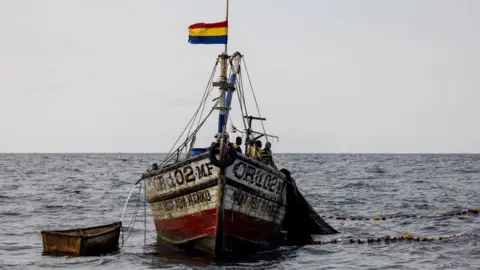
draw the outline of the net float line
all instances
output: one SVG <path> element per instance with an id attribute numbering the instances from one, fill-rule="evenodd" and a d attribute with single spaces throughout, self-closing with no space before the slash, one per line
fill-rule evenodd
<path id="1" fill-rule="evenodd" d="M 389 244 L 387 243 L 408 242 L 422 242 L 443 241 L 452 239 L 457 238 L 480 238 L 480 234 L 463 234 L 447 236 L 429 236 L 431 237 L 423 236 L 415 236 L 410 233 L 406 233 L 408 234 L 397 236 L 388 236 L 378 237 L 360 238 L 356 239 L 352 238 L 343 240 L 339 238 L 328 240 L 329 241 L 314 240 L 313 245 L 338 244 L 357 244 L 378 243 L 382 243 Z"/>
<path id="2" fill-rule="evenodd" d="M 396 219 L 405 218 L 412 218 L 429 217 L 433 217 L 431 216 L 421 215 L 399 214 L 396 215 L 384 215 L 386 216 L 377 215 L 372 217 L 352 216 L 327 216 L 323 215 L 322 218 L 334 219 L 339 220 L 376 220 L 376 221 Z M 434 211 L 433 214 L 435 216 L 449 216 L 472 215 L 479 215 L 479 208 L 469 208 L 471 209 L 452 211 L 442 213 L 439 211 Z"/>

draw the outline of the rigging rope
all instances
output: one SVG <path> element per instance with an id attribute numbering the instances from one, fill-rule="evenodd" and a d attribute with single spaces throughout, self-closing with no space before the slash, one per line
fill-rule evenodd
<path id="1" fill-rule="evenodd" d="M 244 106 L 245 102 L 243 92 L 242 83 L 241 85 L 242 77 L 240 72 L 239 80 L 236 82 L 238 90 L 237 92 L 237 96 L 239 100 L 240 107 L 242 118 L 241 116 L 244 126 L 244 130 L 248 129 L 247 128 L 246 120 L 243 116 L 248 114 L 247 109 L 245 104 L 245 113 L 244 110 Z M 242 103 L 243 100 L 243 104 Z M 243 99 L 242 98 L 243 96 Z"/>
<path id="2" fill-rule="evenodd" d="M 194 136 L 187 136 L 187 140 L 182 144 L 174 151 L 172 152 L 172 151 L 175 147 L 180 139 L 181 139 L 183 135 L 190 125 L 192 123 L 195 121 L 199 111 L 202 106 L 206 101 L 213 88 L 212 88 L 205 97 L 205 95 L 196 111 L 182 132 L 177 139 L 168 153 L 166 158 L 164 160 L 160 165 L 159 167 L 162 168 L 167 162 L 171 160 L 172 156 L 172 153 L 175 153 L 185 146 L 188 145 L 188 141 Z M 218 63 L 218 58 L 211 73 L 214 74 Z M 194 134 L 198 131 L 200 126 L 199 125 L 194 133 Z M 211 79 L 213 78 L 213 75 L 210 78 L 209 83 L 211 83 Z M 203 124 L 205 121 L 203 121 L 202 126 Z"/>
<path id="3" fill-rule="evenodd" d="M 259 107 L 254 90 L 252 84 L 249 73 L 247 67 L 246 62 L 244 57 L 243 62 L 247 76 L 252 93 L 254 98 L 257 109 L 260 118 L 261 116 L 262 118 Z M 260 120 L 265 137 L 266 141 L 269 142 L 268 139 L 268 135 L 267 137 L 266 131 L 262 120 L 261 122 Z"/>
<path id="4" fill-rule="evenodd" d="M 212 70 L 210 77 L 208 81 L 201 99 L 200 104 L 198 108 L 194 114 L 192 123 L 191 124 L 188 133 L 187 132 L 187 137 L 189 137 L 191 130 L 192 129 L 199 113 L 200 109 L 202 109 L 201 114 L 198 121 L 197 126 L 198 127 L 199 122 L 200 124 L 201 117 L 203 114 L 204 109 L 206 102 L 207 99 L 211 92 L 213 88 L 213 86 L 212 86 L 209 91 L 209 87 L 211 84 L 215 75 L 217 66 L 218 66 L 219 58 L 217 58 L 217 59 Z M 189 143 L 187 142 L 186 141 L 185 146 Z"/>
<path id="5" fill-rule="evenodd" d="M 199 119 L 197 123 L 197 128 L 200 123 L 201 118 L 203 115 L 204 110 L 206 102 L 206 100 L 213 89 L 213 88 L 212 84 L 211 84 L 216 73 L 216 69 L 218 65 L 219 61 L 219 59 L 218 57 L 211 73 L 211 75 L 209 79 L 205 88 L 205 90 L 200 103 L 202 107 L 202 111 L 201 111 Z M 194 125 L 192 125 L 189 131 L 188 136 L 190 133 L 190 131 L 193 126 Z M 202 105 L 203 103 L 203 107 Z"/>
<path id="6" fill-rule="evenodd" d="M 198 131 L 201 127 L 206 121 L 214 110 L 215 110 L 215 108 L 219 102 L 219 100 L 217 100 L 217 101 L 212 108 L 209 113 L 204 119 L 201 123 L 198 128 L 196 128 L 194 132 L 188 137 L 185 143 L 184 143 L 175 150 L 175 152 L 186 145 L 193 137 Z M 165 159 L 161 164 L 159 167 L 160 167 L 160 169 L 164 167 L 164 165 L 172 159 L 173 155 L 171 155 Z"/>

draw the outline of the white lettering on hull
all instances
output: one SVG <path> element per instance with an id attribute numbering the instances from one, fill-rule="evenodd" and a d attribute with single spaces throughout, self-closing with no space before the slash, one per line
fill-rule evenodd
<path id="1" fill-rule="evenodd" d="M 188 215 L 194 214 L 203 211 L 215 208 L 217 203 L 217 185 L 209 188 L 201 190 L 182 196 L 168 200 L 157 202 L 151 204 L 152 212 L 155 220 L 170 219 L 179 218 Z"/>
<path id="2" fill-rule="evenodd" d="M 285 181 L 277 175 L 267 172 L 267 171 L 248 163 L 241 160 L 237 159 L 234 164 L 226 168 L 226 176 L 230 179 L 248 186 L 256 190 L 266 194 L 273 195 L 274 198 L 278 198 L 283 192 Z"/>
<path id="3" fill-rule="evenodd" d="M 155 197 L 169 194 L 175 191 L 192 187 L 207 181 L 218 178 L 218 169 L 210 163 L 210 159 L 206 158 L 205 159 L 180 167 L 170 170 L 147 180 L 147 195 L 149 200 Z"/>
<path id="4" fill-rule="evenodd" d="M 224 199 L 225 204 L 224 205 L 224 209 L 232 210 L 256 218 L 280 224 L 285 216 L 286 211 L 286 207 L 281 204 L 267 200 L 242 190 L 236 188 L 231 186 L 227 186 Z"/>

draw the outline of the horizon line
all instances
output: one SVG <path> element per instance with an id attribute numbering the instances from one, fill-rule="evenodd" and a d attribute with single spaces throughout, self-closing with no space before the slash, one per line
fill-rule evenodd
<path id="1" fill-rule="evenodd" d="M 399 155 L 453 155 L 479 155 L 480 152 L 277 152 L 273 154 L 317 154 L 330 155 L 349 154 L 357 154 L 370 155 L 374 154 L 379 155 L 390 155 L 394 154 Z M 0 154 L 169 154 L 166 152 L 0 152 Z"/>

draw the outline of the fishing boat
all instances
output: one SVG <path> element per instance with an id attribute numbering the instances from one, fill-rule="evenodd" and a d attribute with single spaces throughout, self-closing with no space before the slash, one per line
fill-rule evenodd
<path id="1" fill-rule="evenodd" d="M 217 58 L 207 88 L 194 115 L 170 152 L 160 165 L 154 164 L 141 178 L 146 184 L 146 196 L 152 212 L 158 240 L 177 246 L 204 251 L 219 257 L 231 253 L 248 253 L 260 250 L 276 248 L 283 243 L 287 234 L 302 234 L 303 229 L 307 234 L 316 231 L 321 234 L 337 233 L 318 216 L 298 192 L 288 170 L 277 168 L 274 162 L 263 159 L 259 154 L 263 150 L 255 147 L 255 142 L 265 140 L 265 144 L 271 144 L 270 140 L 278 137 L 266 133 L 252 130 L 253 121 L 266 121 L 257 109 L 258 115 L 249 115 L 247 109 L 242 75 L 244 68 L 250 81 L 243 54 L 237 52 L 229 54 L 227 50 L 228 32 L 228 0 L 226 21 L 211 23 L 197 23 L 189 26 L 189 43 L 194 44 L 225 44 L 224 50 Z M 214 111 L 218 111 L 218 129 L 212 132 L 212 141 L 196 147 L 197 133 Z M 232 125 L 230 131 L 227 124 L 233 107 L 234 94 L 236 94 L 244 125 L 243 131 Z M 209 94 L 216 86 L 221 94 L 214 101 L 212 108 L 206 116 L 202 117 Z M 243 150 L 238 151 L 232 139 L 234 131 L 242 134 Z M 216 70 L 221 69 L 218 79 L 214 81 Z M 186 137 L 179 146 L 175 148 L 181 137 Z M 294 224 L 301 221 L 302 216 L 306 221 L 302 224 Z M 258 104 L 255 97 L 255 104 L 258 109 Z M 298 207 L 293 207 L 294 201 Z"/>

